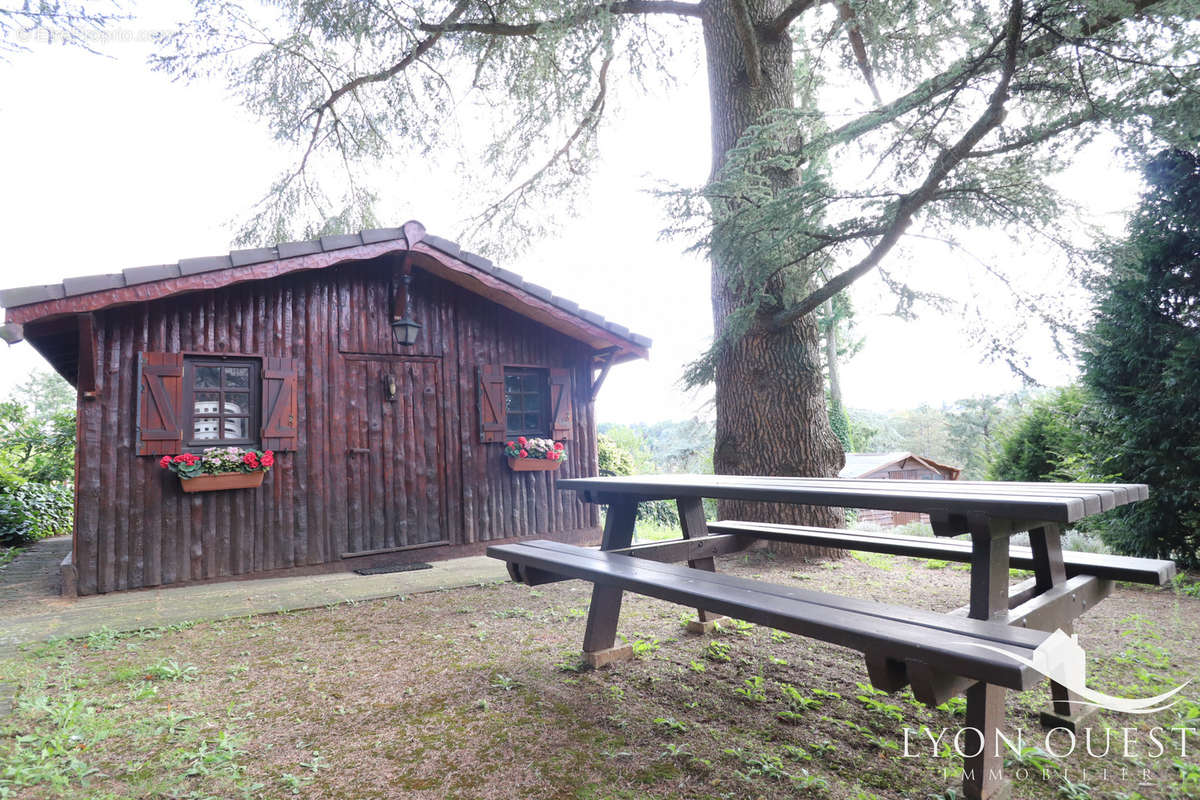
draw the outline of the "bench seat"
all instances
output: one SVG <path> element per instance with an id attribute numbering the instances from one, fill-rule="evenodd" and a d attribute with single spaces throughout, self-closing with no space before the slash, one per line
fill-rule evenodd
<path id="1" fill-rule="evenodd" d="M 586 581 L 702 609 L 858 650 L 871 659 L 903 663 L 918 662 L 941 673 L 1022 691 L 1041 681 L 1040 674 L 999 652 L 974 645 L 984 644 L 1026 659 L 1051 635 L 1046 632 L 790 587 L 543 540 L 487 547 L 488 556 L 506 561 L 515 580 L 547 573 Z"/>
<path id="2" fill-rule="evenodd" d="M 841 549 L 970 563 L 971 559 L 971 542 L 963 540 L 934 537 L 906 536 L 872 532 L 741 521 L 720 521 L 707 524 L 711 534 L 735 534 L 752 536 L 759 539 Z M 1169 583 L 1176 570 L 1174 561 L 1073 551 L 1062 551 L 1067 576 L 1092 575 L 1101 578 L 1159 586 Z M 1010 546 L 1009 565 L 1015 568 L 1032 569 L 1034 564 L 1032 550 L 1028 547 Z"/>

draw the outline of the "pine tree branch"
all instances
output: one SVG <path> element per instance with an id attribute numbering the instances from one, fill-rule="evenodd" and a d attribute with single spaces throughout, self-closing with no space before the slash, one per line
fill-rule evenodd
<path id="1" fill-rule="evenodd" d="M 994 43 L 981 53 L 961 60 L 948 69 L 926 81 L 908 93 L 834 130 L 830 137 L 832 141 L 847 141 L 875 129 L 939 96 L 960 86 L 966 79 L 989 72 L 1001 65 L 989 62 Z M 1080 37 L 1092 36 L 1125 20 L 1139 16 L 1146 10 L 1169 0 L 1133 0 L 1127 13 L 1115 12 L 1084 22 Z M 1026 62 L 1051 52 L 1069 40 L 1058 34 L 1047 34 L 1029 42 L 1021 49 L 1020 56 Z"/>
<path id="2" fill-rule="evenodd" d="M 318 115 L 318 128 L 321 115 L 327 110 L 332 108 L 341 97 L 367 84 L 387 81 L 394 77 L 419 59 L 434 46 L 444 33 L 441 31 L 434 31 L 401 59 L 391 66 L 378 72 L 357 77 L 333 91 L 325 101 L 310 113 Z M 443 21 L 442 25 L 452 25 L 467 9 L 472 0 L 458 0 L 451 12 Z"/>
<path id="3" fill-rule="evenodd" d="M 921 186 L 900 200 L 886 231 L 865 257 L 852 267 L 837 275 L 793 306 L 772 316 L 769 327 L 776 329 L 784 327 L 817 309 L 824 302 L 876 267 L 901 238 L 917 213 L 934 197 L 942 182 L 970 153 L 983 138 L 1002 123 L 1011 82 L 1016 70 L 1021 38 L 1023 0 L 1013 0 L 1010 6 L 1004 39 L 1004 51 L 1001 75 L 982 114 L 953 146 L 942 152 L 934 162 Z"/>
<path id="4" fill-rule="evenodd" d="M 736 32 L 741 44 L 744 65 L 749 86 L 758 87 L 761 83 L 761 57 L 756 33 L 749 10 L 744 0 L 729 0 L 729 8 L 734 20 Z"/>
<path id="5" fill-rule="evenodd" d="M 560 26 L 576 24 L 594 18 L 602 13 L 621 15 L 646 14 L 662 14 L 697 17 L 701 15 L 701 6 L 697 3 L 679 2 L 675 0 L 622 0 L 608 4 L 594 6 L 578 13 L 555 19 L 516 24 L 490 20 L 470 20 L 461 22 L 423 23 L 417 27 L 426 33 L 475 33 L 494 36 L 534 36 L 547 26 Z"/>
<path id="6" fill-rule="evenodd" d="M 882 105 L 883 101 L 876 84 L 864 40 L 855 11 L 847 0 L 837 0 L 836 4 L 840 18 L 846 26 L 848 38 L 858 67 L 877 104 Z"/>
<path id="7" fill-rule="evenodd" d="M 792 22 L 807 10 L 826 1 L 827 0 L 793 0 L 780 14 L 766 25 L 763 30 L 763 36 L 771 40 L 776 40 L 783 36 Z"/>

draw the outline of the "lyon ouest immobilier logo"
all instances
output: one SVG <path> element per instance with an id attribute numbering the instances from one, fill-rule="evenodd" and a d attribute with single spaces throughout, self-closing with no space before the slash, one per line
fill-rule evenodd
<path id="1" fill-rule="evenodd" d="M 1056 727 L 1039 734 L 1038 738 L 1027 737 L 1021 728 L 1015 728 L 1013 738 L 998 729 L 993 742 L 997 757 L 1005 757 L 1010 751 L 1021 762 L 1027 746 L 1038 746 L 1045 755 L 1033 769 L 1024 767 L 1013 770 L 1012 778 L 1025 779 L 1032 772 L 1045 779 L 1068 778 L 1074 781 L 1088 779 L 1134 781 L 1143 785 L 1154 780 L 1150 769 L 1131 770 L 1126 767 L 1110 770 L 1101 762 L 1093 769 L 1079 769 L 1073 777 L 1066 768 L 1051 769 L 1048 765 L 1082 750 L 1088 758 L 1101 761 L 1111 755 L 1134 759 L 1166 757 L 1183 760 L 1189 755 L 1188 735 L 1200 739 L 1200 730 L 1189 726 L 1139 728 L 1131 727 L 1090 726 L 1078 732 L 1068 727 Z M 1086 654 L 1077 637 L 1058 629 L 1027 658 L 983 642 L 970 645 L 992 651 L 1032 669 L 1070 690 L 1072 705 L 1094 707 L 1116 713 L 1136 715 L 1152 714 L 1169 708 L 1179 701 L 1177 696 L 1191 681 L 1152 697 L 1126 698 L 1102 693 L 1086 686 Z M 926 727 L 916 730 L 906 727 L 904 731 L 903 757 L 976 757 L 982 751 L 967 749 L 969 742 L 983 748 L 984 737 L 971 728 L 944 728 L 936 732 Z"/>

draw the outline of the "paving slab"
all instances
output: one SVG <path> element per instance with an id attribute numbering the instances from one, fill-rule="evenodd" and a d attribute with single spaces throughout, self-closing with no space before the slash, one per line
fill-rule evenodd
<path id="1" fill-rule="evenodd" d="M 362 601 L 507 581 L 508 577 L 504 563 L 483 555 L 433 562 L 431 569 L 365 576 L 348 573 L 247 580 L 123 592 L 70 599 L 47 600 L 35 611 L 10 615 L 0 611 L 0 657 L 11 653 L 21 644 L 58 638 L 80 637 L 105 627 L 119 633 L 176 624 L 322 607 L 354 601 Z"/>

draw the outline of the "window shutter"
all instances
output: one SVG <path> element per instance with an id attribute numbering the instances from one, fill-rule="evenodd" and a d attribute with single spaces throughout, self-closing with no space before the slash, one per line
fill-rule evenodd
<path id="1" fill-rule="evenodd" d="M 183 355 L 177 353 L 141 352 L 138 361 L 137 433 L 138 455 L 169 455 L 178 453 L 182 449 L 183 373 Z"/>
<path id="2" fill-rule="evenodd" d="M 278 451 L 296 450 L 298 445 L 298 389 L 296 360 L 287 358 L 265 358 L 262 374 L 262 448 Z"/>
<path id="3" fill-rule="evenodd" d="M 481 427 L 481 442 L 505 442 L 506 420 L 504 370 L 502 365 L 484 365 L 479 367 L 479 403 Z"/>
<path id="4" fill-rule="evenodd" d="M 573 415 L 571 373 L 569 369 L 556 368 L 550 370 L 550 403 L 553 416 L 552 429 L 552 438 L 556 440 L 563 440 L 572 438 L 573 426 Z"/>

